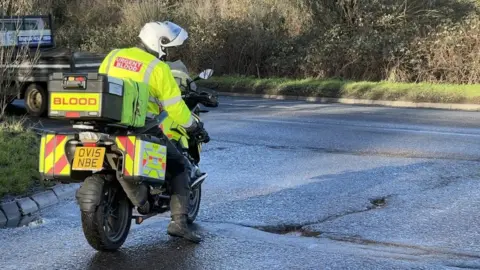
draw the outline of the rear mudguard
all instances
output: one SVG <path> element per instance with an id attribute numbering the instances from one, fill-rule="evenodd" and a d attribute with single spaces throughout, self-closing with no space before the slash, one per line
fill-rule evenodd
<path id="1" fill-rule="evenodd" d="M 82 185 L 77 191 L 75 196 L 78 203 L 81 211 L 88 212 L 95 212 L 97 206 L 99 206 L 102 200 L 103 193 L 103 189 L 105 182 L 103 178 L 97 175 L 95 175 L 85 179 L 84 183 Z M 120 184 L 130 201 L 133 205 L 139 207 L 143 206 L 148 199 L 148 187 L 144 185 L 140 185 L 132 184 L 122 179 L 119 179 Z"/>
<path id="2" fill-rule="evenodd" d="M 78 203 L 81 211 L 88 212 L 94 212 L 97 206 L 99 206 L 102 198 L 103 191 L 104 181 L 101 177 L 96 176 L 92 176 L 85 179 L 85 180 L 81 186 L 77 191 L 75 196 Z"/>

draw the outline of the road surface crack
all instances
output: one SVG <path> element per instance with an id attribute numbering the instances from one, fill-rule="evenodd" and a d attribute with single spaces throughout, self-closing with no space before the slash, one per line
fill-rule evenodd
<path id="1" fill-rule="evenodd" d="M 445 266 L 449 267 L 453 267 L 463 269 L 480 269 L 480 266 L 471 266 L 464 264 L 445 264 Z"/>
<path id="2" fill-rule="evenodd" d="M 208 152 L 219 151 L 223 151 L 229 149 L 226 147 L 213 147 L 205 149 L 204 148 L 203 152 Z"/>
<path id="3" fill-rule="evenodd" d="M 263 231 L 272 233 L 281 234 L 290 234 L 295 233 L 305 237 L 316 237 L 320 236 L 323 232 L 314 231 L 307 228 L 306 227 L 319 224 L 326 222 L 335 220 L 349 215 L 355 214 L 362 213 L 376 209 L 383 208 L 387 205 L 387 198 L 390 196 L 379 197 L 370 199 L 370 205 L 363 209 L 358 209 L 330 216 L 323 219 L 311 222 L 304 223 L 298 224 L 284 224 L 269 226 L 254 226 L 253 228 Z"/>
<path id="4" fill-rule="evenodd" d="M 467 258 L 474 259 L 480 259 L 480 255 L 475 254 L 471 253 L 448 250 L 439 249 L 434 247 L 425 247 L 398 243 L 377 241 L 354 236 L 330 235 L 323 235 L 323 237 L 334 241 L 352 243 L 360 245 L 364 245 L 390 247 L 396 248 L 409 249 L 421 251 L 423 255 L 444 255 Z"/>
<path id="5" fill-rule="evenodd" d="M 270 225 L 262 226 L 255 226 L 238 223 L 230 222 L 221 222 L 255 229 L 270 233 L 279 234 L 283 235 L 290 234 L 306 237 L 318 237 L 323 233 L 316 231 L 304 227 L 306 227 L 319 224 L 330 221 L 350 215 L 355 214 L 362 213 L 373 210 L 386 207 L 387 205 L 387 200 L 393 195 L 388 195 L 369 199 L 370 205 L 362 209 L 357 209 L 329 216 L 320 220 L 310 222 L 287 224 Z M 203 221 L 206 222 L 215 222 L 213 221 Z"/>

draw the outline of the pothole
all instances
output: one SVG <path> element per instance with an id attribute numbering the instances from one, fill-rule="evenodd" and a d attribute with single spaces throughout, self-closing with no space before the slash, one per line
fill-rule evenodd
<path id="1" fill-rule="evenodd" d="M 370 203 L 376 208 L 381 208 L 386 206 L 387 204 L 387 198 L 385 197 L 376 197 L 378 198 L 374 198 L 370 199 Z"/>
<path id="2" fill-rule="evenodd" d="M 282 235 L 290 235 L 306 237 L 317 237 L 321 235 L 321 232 L 317 232 L 308 230 L 302 227 L 304 226 L 300 225 L 281 225 L 277 226 L 258 226 L 254 228 L 265 232 L 277 234 Z"/>
<path id="3" fill-rule="evenodd" d="M 387 200 L 391 195 L 388 196 L 376 197 L 369 199 L 371 205 L 365 209 L 357 210 L 344 213 L 327 217 L 327 218 L 313 222 L 301 224 L 291 224 L 271 226 L 258 226 L 252 227 L 265 232 L 277 234 L 282 235 L 292 235 L 306 237 L 316 237 L 320 236 L 323 232 L 313 231 L 306 229 L 309 225 L 318 224 L 340 218 L 348 215 L 360 213 L 369 211 L 378 208 L 384 208 L 387 204 Z"/>

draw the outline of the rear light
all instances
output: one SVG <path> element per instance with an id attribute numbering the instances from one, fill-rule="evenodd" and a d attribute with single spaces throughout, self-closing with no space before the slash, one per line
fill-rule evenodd
<path id="1" fill-rule="evenodd" d="M 78 118 L 80 117 L 80 113 L 78 112 L 66 112 L 65 116 L 69 118 Z"/>
<path id="2" fill-rule="evenodd" d="M 77 77 L 70 76 L 69 78 L 68 76 L 68 81 L 75 81 L 82 82 L 86 80 L 87 79 L 83 76 Z"/>
<path id="3" fill-rule="evenodd" d="M 96 147 L 97 143 L 96 145 L 96 142 L 83 142 L 83 146 L 86 147 Z"/>

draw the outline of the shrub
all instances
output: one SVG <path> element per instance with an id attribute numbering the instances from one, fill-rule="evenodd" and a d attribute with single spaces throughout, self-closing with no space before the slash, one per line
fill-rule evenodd
<path id="1" fill-rule="evenodd" d="M 40 176 L 38 172 L 38 164 L 39 138 L 34 132 L 24 127 L 24 120 L 15 118 L 8 118 L 0 123 L 0 150 L 0 176 L 0 198 L 7 194 L 12 195 L 17 195 L 26 193 L 36 186 L 44 186 L 40 181 Z"/>
<path id="2" fill-rule="evenodd" d="M 173 54 L 182 57 L 193 73 L 210 66 L 220 74 L 253 75 L 257 77 L 279 76 L 296 77 L 340 77 L 345 79 L 404 82 L 420 82 L 478 83 L 480 70 L 478 63 L 478 30 L 480 26 L 479 1 L 467 0 L 411 0 L 407 1 L 375 0 L 338 0 L 296 0 L 292 1 L 272 0 L 180 0 L 176 1 L 132 0 L 50 0 L 38 5 L 38 0 L 17 0 L 13 8 L 18 13 L 53 12 L 56 21 L 59 45 L 77 49 L 100 52 L 106 52 L 116 47 L 136 45 L 138 31 L 142 24 L 150 20 L 172 20 L 184 26 L 189 32 L 190 38 L 185 46 Z"/>

